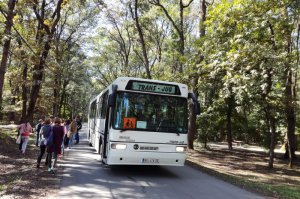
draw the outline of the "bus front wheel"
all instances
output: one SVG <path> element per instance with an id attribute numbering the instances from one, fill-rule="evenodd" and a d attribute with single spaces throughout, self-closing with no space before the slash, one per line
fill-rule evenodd
<path id="1" fill-rule="evenodd" d="M 99 143 L 99 147 L 100 161 L 103 163 L 101 164 L 105 164 L 103 156 L 104 155 L 103 152 L 103 144 L 101 139 Z"/>

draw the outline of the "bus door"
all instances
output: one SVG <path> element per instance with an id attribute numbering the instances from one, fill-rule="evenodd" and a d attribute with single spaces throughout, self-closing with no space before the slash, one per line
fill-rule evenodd
<path id="1" fill-rule="evenodd" d="M 101 109 L 99 127 L 99 132 L 100 136 L 99 143 L 99 152 L 102 157 L 102 160 L 106 158 L 107 139 L 108 135 L 107 137 L 108 130 L 107 125 L 108 118 L 107 120 L 108 110 L 107 112 L 108 106 L 108 91 L 107 91 L 100 97 L 102 98 L 101 100 L 102 104 Z"/>
<path id="2" fill-rule="evenodd" d="M 112 87 L 112 92 L 109 96 L 107 91 L 105 98 L 106 103 L 105 116 L 106 119 L 104 125 L 104 133 L 103 156 L 103 162 L 107 163 L 107 156 L 109 148 L 108 143 L 109 145 L 109 139 L 108 141 L 109 134 L 109 130 L 111 126 L 112 115 L 113 115 L 115 105 L 117 90 L 118 86 L 113 84 Z"/>
<path id="3" fill-rule="evenodd" d="M 96 100 L 93 102 L 92 103 L 90 108 L 89 121 L 89 135 L 88 135 L 89 137 L 90 145 L 93 145 L 94 141 L 93 143 L 94 139 L 93 141 L 95 134 L 95 126 L 96 110 Z"/>

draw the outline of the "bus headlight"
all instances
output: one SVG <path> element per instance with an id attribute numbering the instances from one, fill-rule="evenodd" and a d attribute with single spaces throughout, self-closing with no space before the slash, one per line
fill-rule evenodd
<path id="1" fill-rule="evenodd" d="M 176 152 L 185 152 L 186 151 L 186 147 L 180 146 L 176 146 Z"/>
<path id="2" fill-rule="evenodd" d="M 126 144 L 111 144 L 111 148 L 114 149 L 122 149 L 122 150 L 126 149 L 127 145 L 126 147 Z"/>

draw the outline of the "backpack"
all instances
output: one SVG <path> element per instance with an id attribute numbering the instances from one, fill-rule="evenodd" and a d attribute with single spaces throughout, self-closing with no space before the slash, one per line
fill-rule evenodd
<path id="1" fill-rule="evenodd" d="M 47 147 L 51 147 L 53 144 L 53 128 L 51 125 L 49 135 L 46 139 L 45 137 L 45 144 Z"/>

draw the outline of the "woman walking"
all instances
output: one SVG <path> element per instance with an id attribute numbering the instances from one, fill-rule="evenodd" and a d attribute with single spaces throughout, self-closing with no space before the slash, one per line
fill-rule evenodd
<path id="1" fill-rule="evenodd" d="M 39 133 L 38 132 L 40 142 L 39 143 L 40 149 L 40 153 L 37 159 L 37 168 L 41 167 L 40 166 L 40 163 L 45 152 L 46 148 L 46 140 L 49 136 L 51 131 L 51 124 L 50 126 L 51 121 L 50 118 L 46 118 L 48 119 L 45 119 L 44 124 L 41 129 Z M 47 156 L 46 159 L 46 163 L 45 163 L 47 166 Z"/>
<path id="2" fill-rule="evenodd" d="M 32 128 L 29 122 L 27 121 L 25 121 L 25 122 L 17 126 L 18 130 L 19 129 L 21 136 L 22 144 L 21 149 L 21 153 L 24 154 L 25 154 L 25 153 L 29 139 L 29 137 L 32 131 Z"/>
<path id="3" fill-rule="evenodd" d="M 58 154 L 61 154 L 62 150 L 61 145 L 63 140 L 64 134 L 64 128 L 65 127 L 61 126 L 61 119 L 59 118 L 55 118 L 54 122 L 54 126 L 52 126 L 53 140 L 53 141 L 52 145 L 48 145 L 47 147 L 48 157 L 48 171 L 53 174 L 55 173 L 54 171 L 55 165 L 56 167 L 57 158 Z M 52 156 L 54 159 L 53 165 L 52 162 Z"/>
<path id="4" fill-rule="evenodd" d="M 71 123 L 68 130 L 68 134 L 67 134 L 69 138 L 68 149 L 72 149 L 71 148 L 73 145 L 74 140 L 76 132 L 77 132 L 77 122 L 75 118 Z"/>

